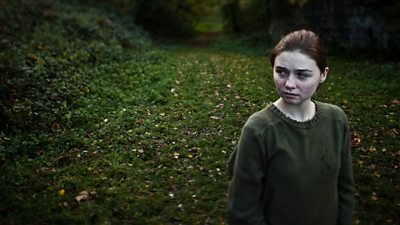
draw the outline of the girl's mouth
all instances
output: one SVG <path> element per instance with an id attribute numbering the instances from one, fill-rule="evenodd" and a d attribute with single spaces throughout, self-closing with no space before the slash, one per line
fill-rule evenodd
<path id="1" fill-rule="evenodd" d="M 291 98 L 299 96 L 300 95 L 292 93 L 284 92 L 283 91 L 283 95 L 285 95 L 287 97 L 291 97 Z"/>

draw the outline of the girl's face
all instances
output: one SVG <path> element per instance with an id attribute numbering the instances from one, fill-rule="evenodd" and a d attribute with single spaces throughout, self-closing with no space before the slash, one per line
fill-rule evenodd
<path id="1" fill-rule="evenodd" d="M 298 51 L 286 51 L 276 56 L 273 70 L 275 86 L 278 93 L 285 103 L 299 105 L 307 101 L 309 101 L 316 91 L 319 84 L 325 81 L 328 73 L 328 68 L 326 67 L 321 73 L 315 61 L 308 56 Z"/>

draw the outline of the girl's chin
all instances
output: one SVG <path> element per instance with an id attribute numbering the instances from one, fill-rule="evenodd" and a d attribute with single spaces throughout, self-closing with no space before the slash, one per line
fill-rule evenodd
<path id="1" fill-rule="evenodd" d="M 295 105 L 299 105 L 305 102 L 306 100 L 299 98 L 289 98 L 282 96 L 281 98 L 285 104 Z"/>

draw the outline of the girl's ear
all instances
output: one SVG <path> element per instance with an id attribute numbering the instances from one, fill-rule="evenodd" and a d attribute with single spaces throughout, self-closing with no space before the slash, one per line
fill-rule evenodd
<path id="1" fill-rule="evenodd" d="M 326 66 L 323 72 L 320 77 L 320 83 L 323 83 L 326 79 L 328 75 L 329 71 L 329 68 L 327 67 Z"/>

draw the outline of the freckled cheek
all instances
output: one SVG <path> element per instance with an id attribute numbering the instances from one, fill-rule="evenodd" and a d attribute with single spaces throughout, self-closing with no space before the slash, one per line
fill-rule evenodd
<path id="1" fill-rule="evenodd" d="M 281 79 L 274 77 L 274 83 L 277 88 L 285 85 L 285 81 L 282 79 Z"/>
<path id="2" fill-rule="evenodd" d="M 284 87 L 285 85 L 283 81 L 279 80 L 274 80 L 275 87 L 277 91 L 281 91 Z"/>
<path id="3" fill-rule="evenodd" d="M 300 84 L 299 89 L 301 89 L 304 94 L 310 95 L 314 94 L 318 86 L 318 83 L 317 85 L 313 84 L 303 84 L 305 85 L 301 85 Z"/>

